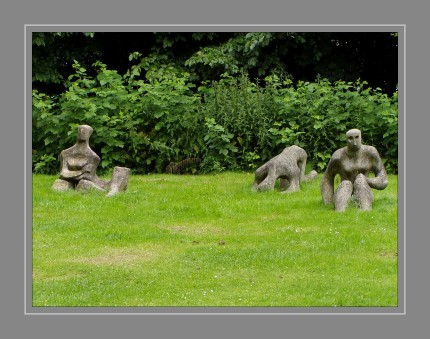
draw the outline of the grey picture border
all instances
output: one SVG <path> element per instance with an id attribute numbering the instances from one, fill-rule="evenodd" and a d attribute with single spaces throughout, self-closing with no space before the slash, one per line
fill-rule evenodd
<path id="1" fill-rule="evenodd" d="M 430 230 L 428 223 L 429 216 L 428 195 L 430 185 L 427 179 L 430 162 L 428 154 L 428 129 L 430 118 L 428 112 L 429 46 L 428 42 L 430 2 L 418 0 L 368 0 L 356 1 L 334 0 L 264 0 L 220 0 L 216 1 L 194 0 L 120 0 L 78 0 L 70 1 L 46 0 L 3 0 L 0 12 L 0 40 L 1 44 L 0 75 L 0 150 L 1 159 L 0 192 L 0 336 L 10 339 L 30 338 L 35 339 L 69 339 L 84 338 L 101 339 L 134 338 L 138 337 L 154 339 L 178 338 L 199 339 L 239 338 L 348 339 L 376 338 L 385 339 L 423 338 L 430 331 L 428 289 L 430 278 L 428 267 Z M 24 165 L 24 52 L 25 24 L 81 24 L 144 24 L 254 24 L 406 24 L 408 36 L 405 84 L 405 101 L 402 106 L 407 107 L 404 123 L 400 128 L 408 133 L 405 143 L 398 146 L 405 151 L 404 192 L 398 192 L 405 196 L 406 224 L 407 242 L 405 286 L 405 314 L 237 314 L 94 314 L 90 316 L 83 314 L 25 314 L 24 291 L 24 225 L 25 221 L 24 204 L 26 198 L 23 179 L 27 174 Z"/>
<path id="2" fill-rule="evenodd" d="M 24 231 L 24 267 L 24 314 L 29 315 L 134 315 L 138 314 L 159 315 L 206 315 L 229 314 L 244 315 L 248 314 L 263 315 L 286 315 L 290 314 L 299 315 L 406 315 L 406 166 L 406 24 L 393 25 L 287 25 L 160 25 L 63 25 L 25 24 L 24 29 L 24 64 L 25 82 L 24 105 L 24 164 L 25 172 L 24 183 L 25 197 L 24 208 L 25 212 Z M 31 207 L 32 203 L 31 186 L 31 124 L 31 80 L 31 38 L 31 32 L 58 31 L 112 32 L 158 31 L 173 32 L 196 31 L 304 31 L 331 32 L 337 31 L 354 32 L 399 32 L 399 38 L 399 134 L 398 213 L 398 307 L 344 307 L 340 308 L 318 307 L 32 307 L 31 302 L 31 240 L 32 236 L 31 231 L 32 218 Z"/>

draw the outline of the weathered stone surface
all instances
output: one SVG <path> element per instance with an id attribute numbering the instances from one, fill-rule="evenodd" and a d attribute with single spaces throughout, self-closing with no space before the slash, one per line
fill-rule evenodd
<path id="1" fill-rule="evenodd" d="M 324 204 L 329 204 L 334 203 L 334 207 L 335 211 L 341 212 L 345 210 L 351 200 L 354 200 L 359 208 L 365 210 L 371 210 L 373 202 L 373 195 L 372 188 L 380 190 L 385 189 L 388 184 L 388 178 L 380 156 L 376 148 L 372 146 L 362 145 L 361 135 L 361 131 L 357 129 L 351 129 L 346 134 L 347 146 L 337 150 L 333 154 L 329 162 L 321 183 L 321 193 Z M 334 192 L 334 180 L 337 174 L 341 179 L 341 183 L 338 188 Z M 368 173 L 374 173 L 374 177 L 370 178 Z"/>
<path id="2" fill-rule="evenodd" d="M 358 208 L 365 210 L 370 210 L 372 209 L 373 199 L 373 193 L 370 186 L 369 185 L 366 180 L 366 177 L 362 174 L 358 174 L 354 183 L 353 190 L 353 196 L 355 201 L 356 201 Z"/>
<path id="3" fill-rule="evenodd" d="M 73 146 L 65 150 L 60 153 L 60 178 L 55 181 L 52 188 L 56 190 L 61 190 L 74 189 L 85 192 L 92 189 L 103 191 L 109 191 L 107 196 L 111 196 L 121 191 L 126 190 L 128 183 L 128 177 L 129 169 L 124 167 L 115 167 L 112 181 L 106 181 L 99 178 L 96 173 L 97 167 L 100 162 L 100 157 L 89 147 L 89 140 L 94 130 L 89 125 L 79 125 L 77 131 L 77 143 Z"/>
<path id="4" fill-rule="evenodd" d="M 76 190 L 79 191 L 83 192 L 87 192 L 91 190 L 104 191 L 105 191 L 101 186 L 97 185 L 93 182 L 85 179 L 83 179 L 79 181 L 79 182 L 76 186 Z"/>
<path id="5" fill-rule="evenodd" d="M 52 187 L 52 188 L 56 190 L 63 191 L 67 190 L 72 189 L 74 188 L 74 184 L 71 182 L 61 179 L 56 179 Z"/>
<path id="6" fill-rule="evenodd" d="M 307 154 L 305 150 L 295 145 L 283 149 L 282 153 L 281 153 L 270 160 L 256 170 L 255 174 L 255 178 L 252 189 L 258 191 L 273 190 L 277 179 L 280 179 L 280 190 L 284 193 L 299 191 L 300 189 L 300 182 L 316 178 L 317 172 L 313 171 L 305 176 L 305 170 L 307 158 Z"/>
<path id="7" fill-rule="evenodd" d="M 343 180 L 338 187 L 334 196 L 334 202 L 336 211 L 344 211 L 347 207 L 352 195 L 353 190 L 353 186 L 352 182 L 348 180 Z"/>
<path id="8" fill-rule="evenodd" d="M 130 169 L 125 167 L 115 167 L 113 173 L 112 178 L 109 189 L 108 196 L 112 196 L 119 192 L 127 190 L 129 173 Z"/>
<path id="9" fill-rule="evenodd" d="M 93 181 L 96 176 L 96 170 L 100 160 L 99 156 L 89 147 L 89 139 L 94 130 L 89 125 L 80 125 L 78 129 L 77 143 L 68 149 L 64 150 L 60 153 L 60 179 L 62 179 L 74 183 L 75 185 L 82 179 Z"/>

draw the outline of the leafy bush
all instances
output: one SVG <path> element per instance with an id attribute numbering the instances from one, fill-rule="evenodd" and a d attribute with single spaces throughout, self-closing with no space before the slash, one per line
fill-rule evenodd
<path id="1" fill-rule="evenodd" d="M 59 170 L 58 156 L 60 151 L 73 145 L 76 141 L 76 126 L 86 123 L 95 129 L 89 144 L 101 158 L 100 172 L 104 172 L 117 165 L 131 167 L 134 173 L 164 172 L 167 164 L 189 158 L 198 157 L 202 159 L 200 172 L 231 170 L 252 170 L 293 144 L 299 145 L 307 151 L 310 164 L 319 171 L 323 171 L 334 150 L 345 146 L 345 133 L 349 128 L 361 129 L 364 143 L 375 146 L 380 153 L 389 172 L 397 173 L 398 125 L 397 92 L 391 98 L 377 89 L 368 88 L 366 81 L 347 82 L 339 81 L 332 83 L 325 79 L 318 79 L 314 82 L 299 82 L 295 87 L 290 80 L 274 75 L 265 78 L 263 83 L 251 81 L 245 73 L 235 77 L 225 74 L 220 81 L 203 82 L 197 89 L 192 82 L 190 74 L 169 64 L 161 64 L 148 57 L 141 60 L 122 76 L 115 71 L 109 70 L 100 62 L 95 63 L 90 73 L 75 60 L 74 67 L 75 73 L 69 76 L 67 90 L 58 97 L 51 97 L 33 90 L 33 171 L 40 173 L 55 173 Z M 131 60 L 139 58 L 139 53 L 130 55 Z"/>
<path id="2" fill-rule="evenodd" d="M 223 170 L 228 166 L 230 168 L 234 166 L 236 162 L 234 156 L 238 149 L 232 139 L 234 135 L 225 131 L 224 127 L 216 123 L 215 119 L 206 117 L 205 120 L 205 134 L 203 139 L 205 143 L 205 147 L 203 148 L 204 156 L 203 154 L 204 160 L 202 166 L 204 172 L 219 172 Z"/>
<path id="3" fill-rule="evenodd" d="M 243 169 L 249 169 L 249 154 L 259 154 L 261 164 L 279 153 L 285 148 L 293 144 L 303 147 L 307 151 L 309 159 L 319 171 L 323 171 L 334 150 L 345 146 L 345 132 L 352 128 L 361 129 L 365 143 L 377 147 L 389 172 L 397 172 L 398 125 L 397 110 L 397 92 L 390 98 L 379 89 L 366 88 L 367 83 L 358 81 L 354 83 L 340 81 L 332 83 L 325 79 L 317 79 L 316 83 L 300 82 L 294 88 L 289 79 L 284 80 L 274 75 L 265 79 L 265 86 L 250 82 L 244 75 L 236 78 L 226 77 L 220 81 L 212 84 L 205 92 L 205 115 L 212 117 L 232 135 L 238 146 L 237 165 Z"/>
<path id="4" fill-rule="evenodd" d="M 44 94 L 33 91 L 33 148 L 40 154 L 58 154 L 62 150 L 76 143 L 76 127 L 81 124 L 88 124 L 95 129 L 90 141 L 91 146 L 101 157 L 100 171 L 102 172 L 117 165 L 130 167 L 136 172 L 162 171 L 164 166 L 170 161 L 193 155 L 198 147 L 195 137 L 195 130 L 199 127 L 196 102 L 199 98 L 190 91 L 192 84 L 186 82 L 187 74 L 179 74 L 171 69 L 166 69 L 146 81 L 136 79 L 140 72 L 137 67 L 122 77 L 115 71 L 107 70 L 105 65 L 98 62 L 94 64 L 97 73 L 95 77 L 89 76 L 84 69 L 75 61 L 75 73 L 69 77 L 70 85 L 55 103 L 50 99 L 44 102 Z M 52 173 L 56 171 L 51 167 L 45 173 Z M 41 157 L 35 157 L 35 167 Z"/>
<path id="5" fill-rule="evenodd" d="M 317 83 L 299 82 L 296 89 L 287 88 L 280 91 L 284 101 L 284 109 L 286 113 L 295 112 L 295 121 L 299 125 L 296 129 L 303 133 L 302 146 L 305 148 L 319 170 L 323 170 L 332 154 L 336 149 L 345 146 L 345 132 L 350 129 L 355 128 L 361 129 L 364 143 L 375 146 L 381 154 L 387 168 L 391 172 L 397 172 L 397 129 L 398 125 L 397 112 L 397 92 L 390 98 L 378 89 L 366 88 L 367 83 L 358 81 L 354 83 L 340 81 L 332 83 L 325 79 L 317 79 Z"/>

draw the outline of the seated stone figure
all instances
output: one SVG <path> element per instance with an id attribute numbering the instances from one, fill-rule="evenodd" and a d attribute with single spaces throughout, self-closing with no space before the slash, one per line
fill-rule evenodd
<path id="1" fill-rule="evenodd" d="M 256 170 L 255 175 L 255 179 L 253 185 L 253 190 L 258 191 L 273 190 L 277 179 L 280 178 L 280 190 L 284 193 L 299 191 L 300 189 L 300 182 L 316 178 L 317 172 L 313 171 L 305 176 L 305 170 L 307 159 L 307 154 L 305 150 L 295 145 L 283 149 L 282 153 L 281 153 L 270 160 Z"/>
<path id="2" fill-rule="evenodd" d="M 361 210 L 371 210 L 373 201 L 373 195 L 372 188 L 380 190 L 385 189 L 388 184 L 388 178 L 380 156 L 376 148 L 372 146 L 362 145 L 361 135 L 361 131 L 357 129 L 351 129 L 346 134 L 347 146 L 337 150 L 333 154 L 329 162 L 321 183 L 321 193 L 324 204 L 329 204 L 334 203 L 335 211 L 341 212 L 345 210 L 350 200 L 353 199 Z M 340 176 L 341 182 L 335 193 L 334 189 L 334 180 L 337 173 Z M 374 172 L 374 177 L 369 177 L 370 172 Z"/>
<path id="3" fill-rule="evenodd" d="M 74 189 L 84 191 L 91 189 L 95 189 L 101 191 L 108 191 L 108 197 L 126 189 L 128 184 L 128 179 L 129 169 L 124 167 L 115 167 L 111 181 L 105 181 L 99 178 L 96 174 L 97 167 L 100 162 L 100 157 L 89 147 L 89 139 L 94 130 L 88 125 L 79 125 L 77 132 L 77 143 L 73 146 L 65 150 L 60 153 L 60 178 L 55 181 L 52 188 L 58 190 Z"/>

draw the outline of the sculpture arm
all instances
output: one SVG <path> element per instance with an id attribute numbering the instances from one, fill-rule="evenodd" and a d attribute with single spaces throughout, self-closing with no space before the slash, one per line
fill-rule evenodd
<path id="1" fill-rule="evenodd" d="M 63 179 L 67 180 L 68 179 L 72 179 L 79 175 L 76 171 L 70 171 L 68 168 L 66 157 L 64 156 L 64 152 L 63 150 L 60 154 L 60 178 Z"/>
<path id="2" fill-rule="evenodd" d="M 332 157 L 329 162 L 321 183 L 321 193 L 323 202 L 325 205 L 333 203 L 334 189 L 334 179 L 337 173 L 337 167 L 338 159 L 333 157 Z"/>
<path id="3" fill-rule="evenodd" d="M 60 176 L 63 179 L 72 179 L 79 180 L 83 178 L 81 177 L 85 175 L 85 172 L 81 171 L 71 171 L 67 169 L 63 169 Z"/>
<path id="4" fill-rule="evenodd" d="M 375 189 L 382 190 L 386 188 L 388 184 L 388 177 L 384 168 L 383 168 L 377 172 L 375 170 L 375 174 L 376 173 L 374 178 L 367 178 L 366 180 L 370 187 Z"/>
<path id="5" fill-rule="evenodd" d="M 367 182 L 371 188 L 382 190 L 386 188 L 388 184 L 388 177 L 385 169 L 379 154 L 375 148 L 372 148 L 372 150 L 371 154 L 373 162 L 372 171 L 374 172 L 375 176 L 374 178 L 366 178 Z"/>
<path id="6" fill-rule="evenodd" d="M 81 169 L 75 170 L 70 170 L 67 161 L 66 156 L 65 158 L 62 152 L 60 155 L 60 161 L 61 165 L 60 170 L 60 178 L 63 179 L 75 180 L 88 179 L 90 176 L 91 171 L 94 166 L 93 164 L 89 163 L 85 164 Z"/>
<path id="7" fill-rule="evenodd" d="M 84 179 L 92 181 L 94 175 L 92 175 L 92 172 L 94 168 L 94 164 L 90 163 L 87 163 L 82 169 L 78 171 L 69 171 L 70 174 L 74 174 L 74 179 L 79 180 Z"/>

